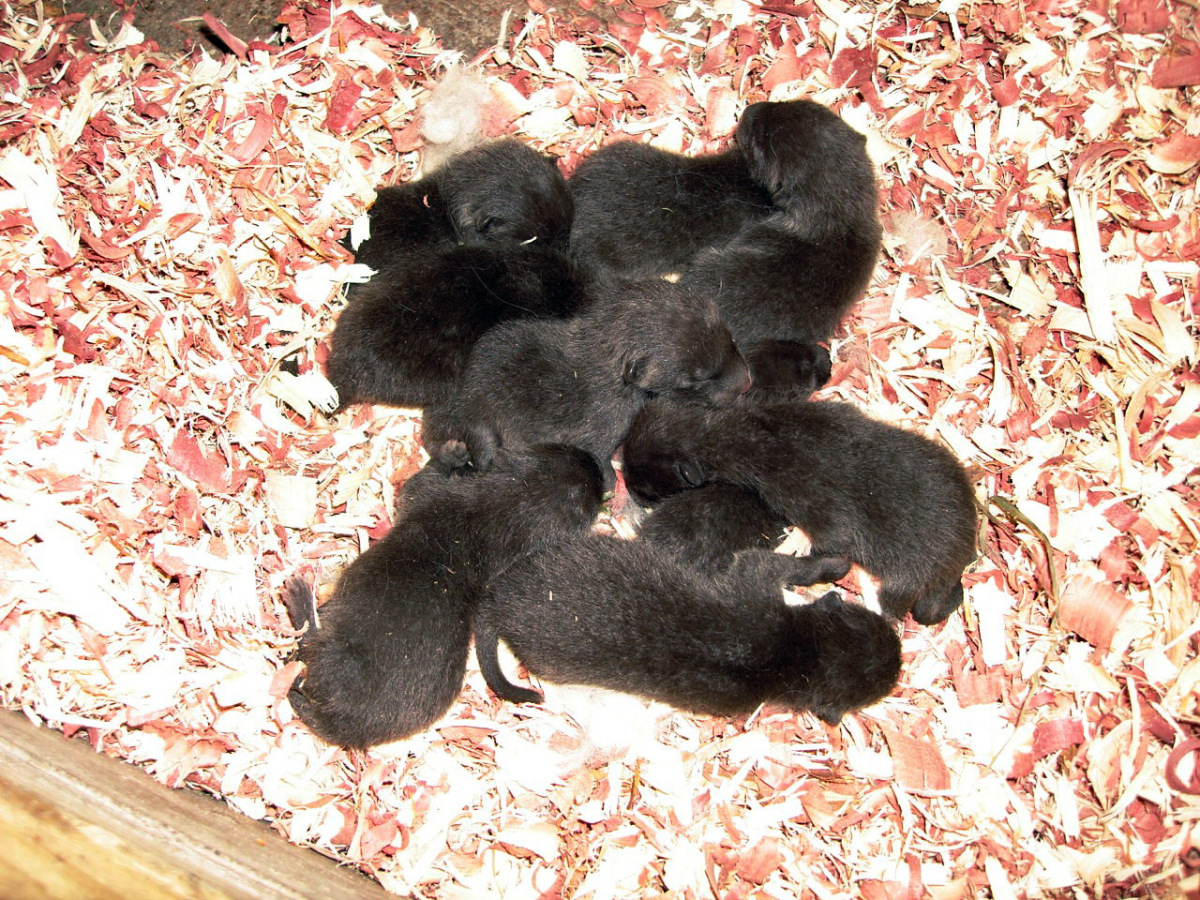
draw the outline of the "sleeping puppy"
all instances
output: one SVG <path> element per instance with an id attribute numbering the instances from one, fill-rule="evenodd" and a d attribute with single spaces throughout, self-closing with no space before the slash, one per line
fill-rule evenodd
<path id="1" fill-rule="evenodd" d="M 515 702 L 538 702 L 540 693 L 510 684 L 498 665 L 497 641 L 504 640 L 529 673 L 553 682 L 595 685 L 658 700 L 685 710 L 716 715 L 747 714 L 768 701 L 794 710 L 809 709 L 828 723 L 837 723 L 846 711 L 873 703 L 893 690 L 901 668 L 900 640 L 884 618 L 829 593 L 810 605 L 788 606 L 781 595 L 784 584 L 810 584 L 840 578 L 850 568 L 846 559 L 785 556 L 759 550 L 744 551 L 719 575 L 703 575 L 650 544 L 594 535 L 530 555 L 490 582 L 475 617 L 476 651 L 485 680 L 498 697 Z"/>
<path id="2" fill-rule="evenodd" d="M 763 219 L 775 211 L 768 190 L 753 180 L 743 151 L 735 147 L 718 154 L 695 157 L 682 156 L 633 141 L 619 141 L 599 149 L 582 162 L 568 182 L 574 202 L 575 214 L 570 234 L 571 253 L 590 274 L 644 279 L 679 272 L 703 249 L 726 244 L 746 224 Z"/>
<path id="3" fill-rule="evenodd" d="M 465 440 L 473 465 L 485 470 L 498 448 L 540 443 L 564 443 L 583 448 L 601 460 L 610 460 L 638 410 L 650 396 L 667 393 L 716 405 L 729 404 L 750 387 L 750 373 L 714 305 L 658 278 L 642 282 L 606 282 L 594 284 L 584 312 L 575 318 L 514 321 L 499 325 L 480 339 L 471 355 L 457 394 L 445 403 L 425 410 L 422 440 L 434 447 L 447 440 Z"/>
<path id="4" fill-rule="evenodd" d="M 446 400 L 452 393 L 474 345 L 484 333 L 501 321 L 522 317 L 563 316 L 575 312 L 580 300 L 574 266 L 566 255 L 546 244 L 511 246 L 495 243 L 485 245 L 451 246 L 435 251 L 408 252 L 394 258 L 353 294 L 337 320 L 326 365 L 326 376 L 338 391 L 341 408 L 360 401 L 413 408 Z"/>
<path id="5" fill-rule="evenodd" d="M 693 490 L 683 491 L 663 499 L 643 521 L 638 530 L 637 539 L 666 551 L 680 561 L 706 573 L 716 573 L 727 567 L 739 551 L 751 549 L 773 550 L 781 541 L 788 523 L 753 491 L 731 484 L 711 482 Z"/>
<path id="6" fill-rule="evenodd" d="M 643 276 L 675 272 L 699 294 L 715 298 L 740 346 L 767 339 L 813 343 L 827 339 L 867 286 L 878 256 L 881 233 L 876 182 L 863 137 L 825 106 L 806 100 L 755 103 L 747 107 L 738 124 L 735 147 L 717 155 L 688 158 L 632 143 L 613 144 L 594 153 L 568 182 L 575 201 L 575 218 L 571 233 L 571 252 L 588 272 L 612 272 Z"/>
<path id="7" fill-rule="evenodd" d="M 409 736 L 439 719 L 460 693 L 470 641 L 470 614 L 488 578 L 528 551 L 586 533 L 602 501 L 598 461 L 576 448 L 541 446 L 500 454 L 488 474 L 460 476 L 461 458 L 451 447 L 405 483 L 394 528 L 344 570 L 329 601 L 315 614 L 312 589 L 298 578 L 287 585 L 285 599 L 294 628 L 306 630 L 297 651 L 307 671 L 288 697 L 298 717 L 326 742 L 357 749 Z"/>
<path id="8" fill-rule="evenodd" d="M 826 402 L 743 404 L 720 410 L 652 401 L 635 420 L 623 449 L 624 473 L 629 491 L 649 502 L 717 480 L 754 491 L 787 522 L 807 532 L 814 556 L 844 555 L 881 580 L 880 603 L 885 612 L 899 619 L 910 611 L 918 622 L 929 625 L 947 618 L 962 602 L 961 574 L 974 557 L 977 514 L 973 489 L 960 463 L 944 447 L 913 433 L 870 419 L 850 405 Z"/>
<path id="9" fill-rule="evenodd" d="M 738 125 L 737 140 L 755 180 L 768 190 L 777 211 L 745 226 L 725 244 L 709 246 L 694 257 L 681 276 L 695 291 L 715 297 L 739 345 L 767 339 L 813 342 L 827 339 L 866 289 L 875 266 L 881 241 L 876 180 L 864 137 L 826 107 L 806 100 L 783 103 L 761 103 L 748 106 Z"/>
<path id="10" fill-rule="evenodd" d="M 454 157 L 423 179 L 381 189 L 368 212 L 371 236 L 354 250 L 356 261 L 380 270 L 403 254 L 414 250 L 433 251 L 459 245 L 499 244 L 514 246 L 535 242 L 566 250 L 573 210 L 570 194 L 554 160 L 513 139 L 502 139 L 478 145 Z"/>

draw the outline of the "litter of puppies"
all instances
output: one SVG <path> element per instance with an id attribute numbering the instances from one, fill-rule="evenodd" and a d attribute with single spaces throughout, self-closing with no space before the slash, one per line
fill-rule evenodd
<path id="1" fill-rule="evenodd" d="M 401 744 L 348 752 L 323 743 L 294 717 L 286 698 L 300 670 L 280 594 L 294 574 L 325 585 L 390 527 L 395 490 L 421 466 L 417 415 L 362 405 L 331 422 L 312 410 L 329 399 L 314 376 L 339 305 L 339 282 L 362 278 L 338 243 L 381 184 L 410 181 L 422 137 L 417 113 L 447 58 L 428 31 L 364 7 L 285 10 L 283 44 L 250 45 L 241 58 L 165 60 L 130 30 L 93 32 L 82 46 L 32 9 L 7 7 L 0 76 L 13 104 L 0 120 L 2 355 L 5 595 L 0 684 L 7 705 L 150 770 L 162 782 L 209 791 L 288 835 L 372 872 L 393 891 L 429 896 L 557 891 L 575 897 L 675 892 L 918 894 L 1148 894 L 1191 879 L 1196 797 L 1186 791 L 1196 710 L 1195 491 L 1195 156 L 1190 141 L 1186 35 L 1128 13 L 1152 4 L 1117 3 L 1117 17 L 1079 5 L 976 5 L 972 10 L 820 1 L 773 10 L 744 3 L 697 5 L 702 21 L 668 20 L 658 8 L 626 4 L 606 36 L 536 12 L 478 62 L 491 96 L 489 135 L 509 134 L 557 159 L 568 176 L 614 132 L 690 157 L 727 150 L 746 103 L 812 96 L 864 135 L 881 180 L 884 249 L 867 293 L 835 334 L 824 399 L 854 403 L 873 418 L 936 438 L 964 462 L 986 505 L 980 559 L 966 576 L 963 614 L 903 634 L 904 669 L 890 698 L 834 728 L 789 712 L 730 718 L 664 714 L 651 741 L 601 762 L 547 685 L 547 707 L 498 703 L 469 664 L 464 691 L 444 721 Z"/>

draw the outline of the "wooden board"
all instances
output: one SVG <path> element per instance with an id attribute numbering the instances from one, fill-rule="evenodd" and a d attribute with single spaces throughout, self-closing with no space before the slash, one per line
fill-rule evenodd
<path id="1" fill-rule="evenodd" d="M 85 741 L 65 739 L 60 733 L 35 726 L 16 711 L 0 710 L 0 896 L 8 900 L 125 900 L 134 896 L 142 900 L 373 900 L 391 896 L 374 882 L 355 871 L 342 868 L 314 852 L 291 845 L 264 824 L 241 816 L 219 801 L 195 792 L 165 788 L 134 767 L 95 753 Z"/>

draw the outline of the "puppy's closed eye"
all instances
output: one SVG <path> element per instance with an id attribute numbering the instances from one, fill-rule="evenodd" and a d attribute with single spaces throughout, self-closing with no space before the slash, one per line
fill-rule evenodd
<path id="1" fill-rule="evenodd" d="M 692 487 L 699 487 L 705 484 L 706 480 L 703 471 L 698 463 L 690 460 L 680 460 L 675 463 L 676 473 L 681 480 Z"/>
<path id="2" fill-rule="evenodd" d="M 625 360 L 622 372 L 622 379 L 625 384 L 644 388 L 649 380 L 652 368 L 650 358 L 643 356 Z"/>

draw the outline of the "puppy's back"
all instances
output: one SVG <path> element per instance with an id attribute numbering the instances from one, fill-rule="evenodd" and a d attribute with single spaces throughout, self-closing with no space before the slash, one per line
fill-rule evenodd
<path id="1" fill-rule="evenodd" d="M 764 701 L 775 700 L 795 709 L 811 708 L 826 716 L 840 716 L 845 709 L 872 701 L 891 688 L 899 669 L 899 646 L 881 618 L 865 651 L 896 659 L 892 681 L 884 686 L 874 670 L 865 685 L 835 657 L 822 659 L 823 635 L 806 610 L 788 608 L 781 595 L 783 583 L 806 584 L 842 577 L 849 567 L 844 559 L 786 557 L 760 551 L 745 551 L 718 577 L 703 575 L 647 543 L 595 537 L 566 544 L 521 561 L 491 582 L 476 615 L 476 650 L 485 679 L 501 697 L 520 702 L 541 699 L 536 691 L 514 687 L 499 669 L 495 645 L 502 638 L 528 670 L 551 681 L 588 684 L 634 693 L 693 711 L 727 715 L 750 712 Z M 817 687 L 824 673 L 853 683 Z"/>
<path id="2" fill-rule="evenodd" d="M 453 392 L 475 345 L 492 327 L 514 318 L 562 317 L 574 312 L 582 297 L 574 266 L 566 256 L 548 246 L 452 246 L 433 252 L 406 252 L 390 261 L 352 296 L 335 325 L 325 372 L 338 391 L 342 407 L 358 401 L 420 407 L 444 401 Z"/>
<path id="3" fill-rule="evenodd" d="M 651 501 L 714 481 L 726 481 L 757 492 L 771 508 L 810 535 L 814 553 L 846 555 L 882 580 L 881 602 L 889 613 L 901 618 L 911 609 L 924 624 L 943 619 L 961 602 L 961 573 L 975 556 L 976 511 L 973 488 L 960 462 L 943 447 L 915 433 L 873 420 L 849 405 L 829 402 L 742 404 L 724 411 L 653 402 L 645 407 L 634 422 L 624 448 L 626 483 L 633 494 Z"/>
<path id="4" fill-rule="evenodd" d="M 575 201 L 575 217 L 571 232 L 571 251 L 591 273 L 633 278 L 656 277 L 680 270 L 702 248 L 724 244 L 747 222 L 766 216 L 771 208 L 770 195 L 750 178 L 745 161 L 736 149 L 717 154 L 688 158 L 632 141 L 618 141 L 598 150 L 582 163 L 568 183 Z"/>
<path id="5" fill-rule="evenodd" d="M 663 549 L 682 562 L 704 572 L 713 573 L 725 570 L 737 552 L 749 549 L 770 550 L 779 543 L 787 526 L 786 520 L 772 509 L 753 491 L 731 484 L 712 482 L 694 490 L 682 491 L 658 503 L 640 526 L 637 539 Z"/>
<path id="6" fill-rule="evenodd" d="M 307 629 L 297 648 L 307 672 L 289 696 L 299 717 L 327 742 L 352 747 L 364 747 L 409 736 L 438 720 L 460 692 L 469 645 L 471 612 L 488 577 L 532 549 L 576 537 L 587 529 L 601 503 L 600 469 L 595 459 L 570 447 L 535 447 L 519 453 L 505 452 L 487 475 L 456 475 L 458 467 L 439 457 L 405 484 L 398 522 L 387 535 L 352 562 L 341 575 L 328 602 L 313 616 L 311 589 L 301 581 L 292 582 L 285 597 L 294 626 Z"/>
<path id="7" fill-rule="evenodd" d="M 583 313 L 571 319 L 504 323 L 481 338 L 471 354 L 458 395 L 426 413 L 424 426 L 429 440 L 465 439 L 475 464 L 485 469 L 496 448 L 540 442 L 561 442 L 580 446 L 602 459 L 609 459 L 623 439 L 635 414 L 649 397 L 661 393 L 689 396 L 702 402 L 729 403 L 748 389 L 751 382 L 746 364 L 714 304 L 655 278 L 640 282 L 600 280 L 591 284 Z"/>

